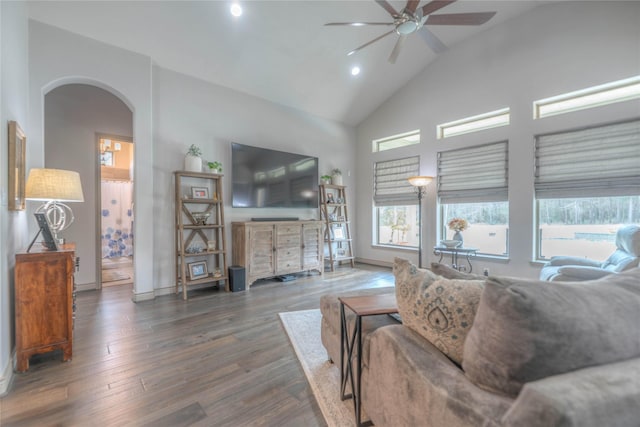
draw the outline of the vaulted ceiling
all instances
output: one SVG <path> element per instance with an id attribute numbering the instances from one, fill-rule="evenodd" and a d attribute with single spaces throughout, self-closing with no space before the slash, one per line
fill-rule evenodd
<path id="1" fill-rule="evenodd" d="M 388 58 L 399 36 L 394 33 L 347 57 L 348 52 L 394 28 L 385 26 L 323 26 L 330 22 L 393 22 L 389 13 L 373 0 L 344 1 L 310 0 L 286 1 L 237 1 L 243 9 L 242 16 L 235 18 L 230 13 L 231 1 L 57 1 L 29 2 L 30 18 L 100 41 L 149 56 L 159 66 L 322 117 L 356 126 L 395 92 L 431 63 L 448 52 L 434 53 L 418 34 L 409 35 L 394 65 L 389 63 Z M 546 1 L 493 1 L 459 0 L 442 8 L 433 14 L 442 14 L 493 11 L 498 13 L 486 23 L 479 26 L 453 26 L 427 25 L 428 29 L 451 50 L 466 39 L 527 11 Z M 404 1 L 388 1 L 397 12 L 405 7 Z M 362 70 L 358 76 L 351 76 L 350 69 L 357 65 Z M 429 2 L 424 0 L 419 3 L 420 9 Z"/>

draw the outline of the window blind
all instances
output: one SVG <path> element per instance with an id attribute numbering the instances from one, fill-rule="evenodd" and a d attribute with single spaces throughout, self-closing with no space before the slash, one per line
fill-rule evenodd
<path id="1" fill-rule="evenodd" d="M 504 201 L 508 201 L 508 141 L 501 142 L 461 149 L 446 151 L 438 153 L 438 196 L 441 203 L 462 203 Z"/>
<path id="2" fill-rule="evenodd" d="M 412 205 L 417 204 L 418 200 L 413 188 L 407 179 L 413 176 L 419 175 L 419 156 L 387 161 L 376 162 L 374 169 L 374 202 L 375 206 Z"/>
<path id="3" fill-rule="evenodd" d="M 538 136 L 535 140 L 535 186 L 536 198 L 599 197 L 636 195 L 640 194 L 640 119 L 629 122 L 619 123 L 567 132 Z"/>

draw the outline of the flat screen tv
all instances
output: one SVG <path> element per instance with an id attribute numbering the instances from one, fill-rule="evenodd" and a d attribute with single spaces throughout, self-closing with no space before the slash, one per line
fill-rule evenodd
<path id="1" fill-rule="evenodd" d="M 232 143 L 232 207 L 261 208 L 318 208 L 318 157 L 303 155 Z"/>

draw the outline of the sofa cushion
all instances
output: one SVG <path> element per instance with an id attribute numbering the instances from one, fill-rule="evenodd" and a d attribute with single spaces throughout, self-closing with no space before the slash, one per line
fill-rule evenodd
<path id="1" fill-rule="evenodd" d="M 437 275 L 450 279 L 480 280 L 484 280 L 487 278 L 479 274 L 468 273 L 462 272 L 445 264 L 435 263 L 437 262 L 431 262 L 431 271 Z"/>
<path id="2" fill-rule="evenodd" d="M 620 274 L 606 276 L 598 280 L 578 282 L 543 282 L 528 279 L 491 277 L 487 281 L 473 325 L 465 343 L 463 367 L 470 380 L 483 388 L 513 396 L 518 394 L 524 383 L 582 368 L 620 361 L 640 356 L 640 342 L 638 328 L 640 324 L 640 269 L 636 268 Z"/>
<path id="3" fill-rule="evenodd" d="M 428 270 L 420 269 L 408 261 L 397 257 L 394 263 L 394 273 L 396 280 L 396 297 L 398 305 L 398 309 L 404 325 L 412 329 L 424 337 L 455 362 L 462 363 L 463 357 L 463 343 L 472 324 L 485 281 L 453 279 L 447 279 L 436 275 Z"/>

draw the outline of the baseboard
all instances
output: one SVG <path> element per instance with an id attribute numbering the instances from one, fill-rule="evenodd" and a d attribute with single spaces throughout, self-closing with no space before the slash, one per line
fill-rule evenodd
<path id="1" fill-rule="evenodd" d="M 10 357 L 7 364 L 4 368 L 0 377 L 0 397 L 4 397 L 9 391 L 11 387 L 14 378 L 13 363 L 13 357 Z"/>
<path id="2" fill-rule="evenodd" d="M 84 284 L 76 284 L 76 291 L 85 291 L 94 290 L 98 289 L 96 284 L 94 283 L 88 283 Z"/>
<path id="3" fill-rule="evenodd" d="M 137 293 L 133 293 L 132 300 L 134 302 L 140 302 L 145 301 L 152 300 L 156 297 L 155 291 L 150 291 L 152 292 Z"/>
<path id="4" fill-rule="evenodd" d="M 377 266 L 391 268 L 393 267 L 393 263 L 391 262 L 375 260 L 368 259 L 356 257 L 355 262 L 360 263 Z"/>

